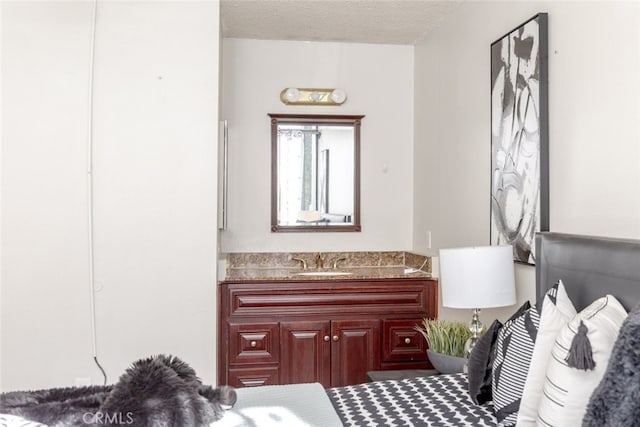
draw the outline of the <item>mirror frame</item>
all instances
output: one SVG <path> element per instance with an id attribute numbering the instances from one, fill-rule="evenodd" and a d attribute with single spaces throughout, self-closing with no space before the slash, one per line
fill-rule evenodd
<path id="1" fill-rule="evenodd" d="M 271 209 L 271 232 L 361 232 L 360 213 L 360 156 L 361 122 L 365 115 L 322 115 L 300 114 L 281 114 L 269 113 L 271 120 Z M 302 225 L 278 225 L 278 218 L 277 204 L 278 186 L 277 166 L 278 150 L 278 128 L 280 124 L 293 125 L 307 124 L 312 125 L 323 125 L 352 126 L 354 130 L 354 192 L 354 207 L 352 224 L 346 225 Z"/>

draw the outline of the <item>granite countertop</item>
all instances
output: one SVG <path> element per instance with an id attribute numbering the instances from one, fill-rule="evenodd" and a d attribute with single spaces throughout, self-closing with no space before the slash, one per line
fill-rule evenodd
<path id="1" fill-rule="evenodd" d="M 276 281 L 303 281 L 365 279 L 404 278 L 412 277 L 419 278 L 430 278 L 432 274 L 414 268 L 402 266 L 366 266 L 364 267 L 351 267 L 339 268 L 335 270 L 329 269 L 316 270 L 312 268 L 305 270 L 298 268 L 231 268 L 227 270 L 227 274 L 225 280 L 240 281 L 244 280 L 251 281 L 255 280 Z M 330 275 L 311 274 L 318 271 L 321 272 L 331 272 L 349 273 L 345 274 Z M 302 275 L 299 273 L 308 273 L 308 275 Z"/>
<path id="2" fill-rule="evenodd" d="M 227 263 L 226 274 L 223 280 L 234 281 L 316 281 L 362 279 L 415 278 L 431 278 L 431 257 L 403 251 L 358 251 L 356 252 L 309 252 L 243 253 L 230 253 L 227 257 Z M 326 274 L 313 274 L 320 271 Z"/>

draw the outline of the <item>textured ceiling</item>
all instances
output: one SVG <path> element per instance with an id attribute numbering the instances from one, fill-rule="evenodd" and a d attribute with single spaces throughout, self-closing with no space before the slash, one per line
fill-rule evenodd
<path id="1" fill-rule="evenodd" d="M 221 0 L 221 17 L 223 37 L 280 40 L 354 42 L 367 43 L 404 44 L 411 45 L 422 39 L 464 0 L 437 1 L 433 0 Z"/>

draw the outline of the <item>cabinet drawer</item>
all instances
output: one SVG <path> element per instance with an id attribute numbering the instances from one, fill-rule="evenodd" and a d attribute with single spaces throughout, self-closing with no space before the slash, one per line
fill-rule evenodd
<path id="1" fill-rule="evenodd" d="M 310 283 L 314 281 L 259 284 L 247 283 L 229 283 L 221 297 L 222 303 L 228 307 L 228 317 L 261 318 L 268 316 L 304 316 L 315 315 L 330 316 L 336 313 L 362 314 L 384 316 L 390 313 L 411 317 L 418 313 L 428 313 L 429 317 L 437 315 L 437 308 L 434 303 L 437 299 L 437 282 L 430 280 L 419 281 L 393 280 L 379 280 L 381 281 L 335 280 L 328 282 Z"/>
<path id="2" fill-rule="evenodd" d="M 407 320 L 383 320 L 383 361 L 427 361 L 427 356 L 426 352 L 427 348 L 427 342 L 420 333 L 414 329 L 414 326 L 421 324 L 422 319 L 411 319 Z"/>
<path id="3" fill-rule="evenodd" d="M 229 325 L 229 363 L 232 365 L 243 364 L 254 364 L 275 363 L 279 363 L 279 327 L 278 323 L 250 324 L 232 324 Z"/>
<path id="4" fill-rule="evenodd" d="M 279 384 L 279 371 L 278 367 L 262 367 L 260 368 L 235 368 L 229 369 L 229 376 L 228 385 L 238 388 L 245 387 L 250 387 L 266 385 L 275 385 Z"/>

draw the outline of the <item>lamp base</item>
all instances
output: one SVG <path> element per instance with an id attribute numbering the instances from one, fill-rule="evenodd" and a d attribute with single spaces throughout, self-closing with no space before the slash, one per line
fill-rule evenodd
<path id="1" fill-rule="evenodd" d="M 472 350 L 484 330 L 484 325 L 480 321 L 479 316 L 481 309 L 478 308 L 474 309 L 471 322 L 469 324 L 469 329 L 472 334 L 468 339 L 465 344 L 464 351 L 465 357 L 469 357 Z"/>

